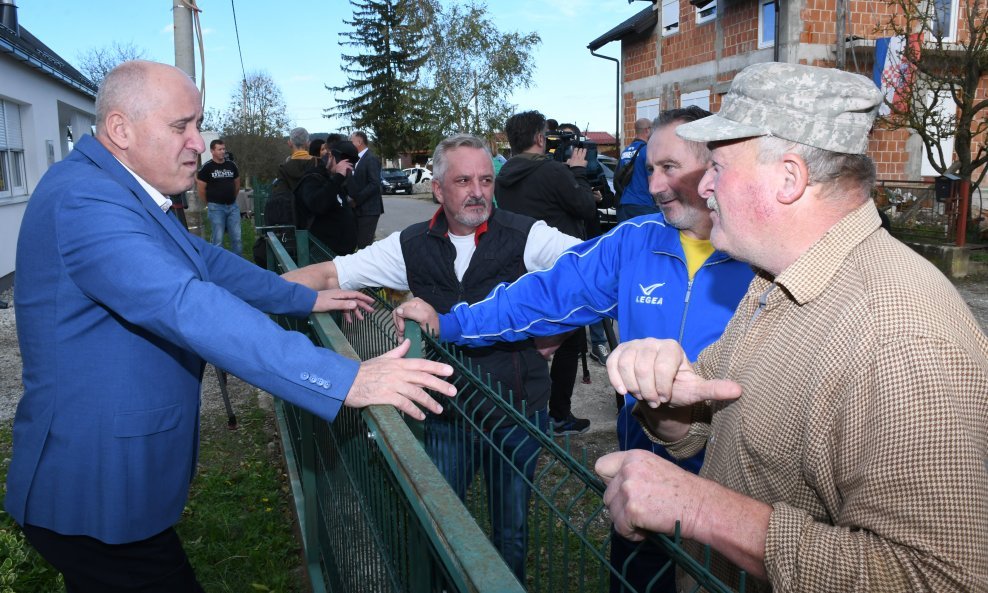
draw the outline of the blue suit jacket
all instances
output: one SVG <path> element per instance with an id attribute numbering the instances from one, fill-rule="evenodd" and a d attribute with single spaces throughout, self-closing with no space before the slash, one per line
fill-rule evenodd
<path id="1" fill-rule="evenodd" d="M 200 383 L 205 359 L 270 392 L 332 420 L 356 375 L 357 363 L 314 346 L 303 334 L 284 331 L 262 312 L 306 316 L 315 301 L 315 291 L 289 282 L 188 233 L 173 217 L 165 214 L 132 176 L 98 141 L 85 136 L 68 158 L 54 165 L 41 180 L 26 209 L 17 246 L 15 300 L 25 391 L 15 416 L 13 454 L 9 469 L 5 507 L 15 520 L 69 535 L 84 534 L 112 544 L 141 540 L 172 526 L 180 516 L 195 469 L 198 445 Z"/>

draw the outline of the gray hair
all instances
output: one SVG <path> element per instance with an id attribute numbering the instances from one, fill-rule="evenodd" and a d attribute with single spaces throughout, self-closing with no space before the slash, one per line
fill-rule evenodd
<path id="1" fill-rule="evenodd" d="M 869 194 L 876 180 L 877 175 L 874 163 L 868 155 L 840 153 L 814 147 L 772 136 L 763 136 L 758 138 L 759 142 L 757 160 L 762 164 L 779 161 L 785 153 L 797 154 L 805 161 L 809 176 L 809 183 L 832 187 L 844 191 L 858 191 Z"/>
<path id="2" fill-rule="evenodd" d="M 142 119 L 148 111 L 148 103 L 141 100 L 144 95 L 140 90 L 147 86 L 148 62 L 139 60 L 123 62 L 111 70 L 104 78 L 98 90 L 96 98 L 96 120 L 97 134 L 104 132 L 105 120 L 111 111 L 121 111 L 134 120 Z"/>
<path id="3" fill-rule="evenodd" d="M 305 128 L 301 127 L 298 127 L 291 130 L 289 137 L 291 143 L 297 150 L 308 150 L 309 138 L 309 134 Z"/>
<path id="4" fill-rule="evenodd" d="M 485 142 L 481 139 L 475 136 L 467 134 L 456 134 L 441 141 L 437 146 L 433 155 L 433 177 L 437 182 L 442 183 L 448 164 L 447 153 L 452 150 L 463 147 L 478 149 L 484 150 L 490 158 L 490 152 Z"/>

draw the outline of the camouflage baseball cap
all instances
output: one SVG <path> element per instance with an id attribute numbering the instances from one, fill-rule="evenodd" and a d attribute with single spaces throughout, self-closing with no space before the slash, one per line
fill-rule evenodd
<path id="1" fill-rule="evenodd" d="M 838 153 L 865 154 L 868 142 L 868 136 L 883 96 L 871 80 L 863 76 L 833 69 L 786 63 L 762 63 L 746 67 L 735 77 L 718 113 L 713 116 L 680 125 L 676 130 L 678 135 L 686 140 L 708 142 L 764 136 L 773 136 Z"/>

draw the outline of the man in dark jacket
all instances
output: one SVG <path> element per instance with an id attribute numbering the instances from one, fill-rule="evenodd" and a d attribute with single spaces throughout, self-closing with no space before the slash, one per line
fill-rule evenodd
<path id="1" fill-rule="evenodd" d="M 350 140 L 355 146 L 359 155 L 359 159 L 348 182 L 348 188 L 349 196 L 354 202 L 357 218 L 357 248 L 361 249 L 373 243 L 379 218 L 384 211 L 381 191 L 381 164 L 379 159 L 368 147 L 366 134 L 362 131 L 356 131 L 350 136 Z"/>
<path id="2" fill-rule="evenodd" d="M 295 210 L 298 228 L 306 229 L 334 253 L 341 256 L 352 253 L 356 250 L 357 236 L 356 217 L 348 202 L 348 197 L 345 190 L 346 182 L 358 157 L 356 149 L 351 142 L 343 140 L 327 146 L 325 161 L 319 159 L 306 172 L 295 188 Z"/>
<path id="3" fill-rule="evenodd" d="M 541 220 L 563 232 L 581 239 L 585 238 L 584 221 L 595 214 L 596 201 L 586 175 L 586 149 L 574 148 L 572 156 L 565 164 L 546 154 L 546 121 L 544 116 L 535 110 L 512 115 L 507 121 L 505 128 L 513 156 L 502 167 L 495 181 L 495 195 L 499 207 Z"/>
<path id="4" fill-rule="evenodd" d="M 505 129 L 513 156 L 502 167 L 496 179 L 495 194 L 499 207 L 544 221 L 562 232 L 581 239 L 586 238 L 584 221 L 596 215 L 596 199 L 586 176 L 586 149 L 574 147 L 572 154 L 565 164 L 546 154 L 546 118 L 536 110 L 514 114 L 507 120 Z M 585 346 L 585 329 L 581 328 L 566 339 L 554 354 L 551 370 L 552 388 L 549 406 L 549 412 L 556 434 L 579 434 L 589 429 L 590 420 L 574 417 L 571 408 L 571 400 L 576 377 L 579 355 Z"/>
<path id="5" fill-rule="evenodd" d="M 310 155 L 308 150 L 309 140 L 309 134 L 305 128 L 298 127 L 291 130 L 288 143 L 292 152 L 288 159 L 279 166 L 277 181 L 287 183 L 289 191 L 293 192 L 306 171 L 315 164 L 318 158 Z"/>

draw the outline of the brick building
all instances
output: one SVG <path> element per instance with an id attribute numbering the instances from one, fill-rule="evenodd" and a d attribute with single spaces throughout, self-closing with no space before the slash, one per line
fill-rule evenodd
<path id="1" fill-rule="evenodd" d="M 588 44 L 592 52 L 613 41 L 620 41 L 622 60 L 622 142 L 632 137 L 634 120 L 641 117 L 653 117 L 661 110 L 694 104 L 716 112 L 736 73 L 748 65 L 768 61 L 778 61 L 834 67 L 838 59 L 837 0 L 652 0 L 643 10 Z M 880 181 L 931 181 L 937 174 L 927 161 L 921 138 L 907 130 L 889 130 L 877 128 L 873 134 L 868 151 L 876 163 Z M 845 69 L 871 77 L 875 58 L 876 29 L 885 23 L 892 9 L 887 2 L 866 0 L 844 0 L 847 6 L 844 55 Z M 947 42 L 964 35 L 958 0 L 937 0 L 933 3 Z M 947 153 L 952 154 L 953 140 L 943 143 Z"/>

